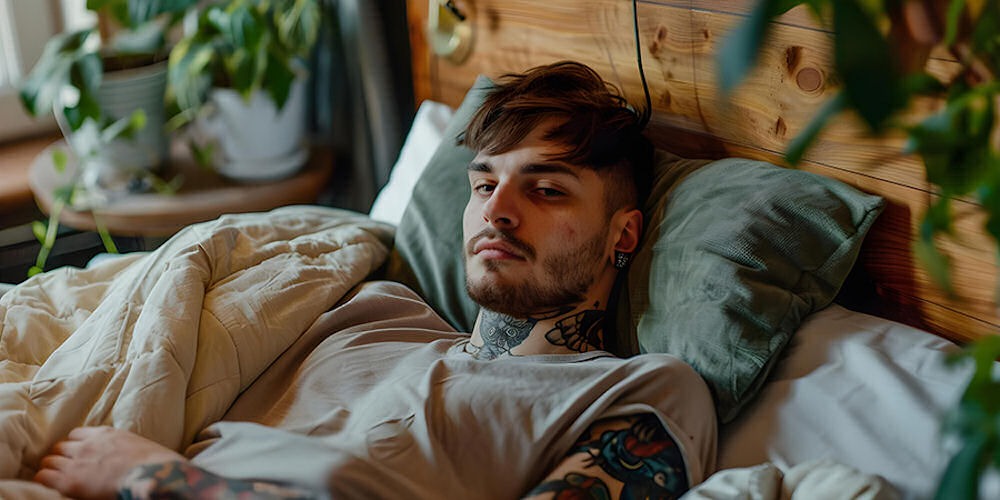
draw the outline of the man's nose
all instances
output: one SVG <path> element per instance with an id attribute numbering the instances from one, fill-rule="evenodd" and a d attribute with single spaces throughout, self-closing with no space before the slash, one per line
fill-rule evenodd
<path id="1" fill-rule="evenodd" d="M 519 223 L 518 194 L 511 186 L 497 185 L 485 204 L 483 213 L 485 221 L 496 227 L 500 228 L 511 229 L 517 227 Z"/>

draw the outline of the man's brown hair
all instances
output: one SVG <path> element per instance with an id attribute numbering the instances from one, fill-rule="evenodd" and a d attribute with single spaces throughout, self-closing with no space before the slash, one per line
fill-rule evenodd
<path id="1" fill-rule="evenodd" d="M 566 146 L 566 150 L 551 159 L 593 169 L 610 179 L 604 193 L 609 214 L 620 208 L 642 207 L 651 182 L 652 145 L 642 133 L 639 115 L 631 109 L 616 87 L 605 81 L 590 67 L 576 62 L 564 61 L 531 69 L 522 74 L 506 74 L 499 78 L 495 88 L 489 92 L 482 105 L 475 113 L 459 142 L 474 150 L 488 154 L 501 154 L 514 148 L 541 123 L 552 118 L 559 120 L 543 138 Z"/>

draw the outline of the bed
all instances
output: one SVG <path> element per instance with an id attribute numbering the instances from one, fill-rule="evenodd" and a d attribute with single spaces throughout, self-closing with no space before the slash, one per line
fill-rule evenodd
<path id="1" fill-rule="evenodd" d="M 712 53 L 717 37 L 746 13 L 747 1 L 697 1 L 639 3 L 639 30 L 654 107 L 648 133 L 660 150 L 654 200 L 647 208 L 651 228 L 616 303 L 619 355 L 648 350 L 674 351 L 700 369 L 715 391 L 721 423 L 717 465 L 720 491 L 750 497 L 752 484 L 811 477 L 814 495 L 862 493 L 871 483 L 836 482 L 845 476 L 883 481 L 904 498 L 931 497 L 951 451 L 940 435 L 941 417 L 960 397 L 971 369 L 944 364 L 961 343 L 1000 332 L 993 292 L 998 277 L 994 253 L 973 202 L 959 201 L 958 239 L 942 242 L 953 259 L 957 298 L 937 290 L 909 250 L 920 216 L 933 194 L 911 159 L 896 155 L 900 139 L 862 139 L 854 122 L 839 122 L 810 153 L 800 170 L 777 168 L 784 143 L 801 128 L 827 91 L 824 32 L 803 11 L 787 13 L 758 73 L 728 104 L 720 101 L 714 88 Z M 474 43 L 463 57 L 436 55 L 427 41 L 428 1 L 409 0 L 408 5 L 414 84 L 420 108 L 390 179 L 368 215 L 320 207 L 288 207 L 264 214 L 232 215 L 186 228 L 156 251 L 107 260 L 84 269 L 60 269 L 34 278 L 0 296 L 0 437 L 0 497 L 57 498 L 55 493 L 26 481 L 44 450 L 73 426 L 107 424 L 125 427 L 194 456 L 204 449 L 198 432 L 217 420 L 254 420 L 256 399 L 280 387 L 331 322 L 330 311 L 355 284 L 376 278 L 402 281 L 420 292 L 449 324 L 467 329 L 476 311 L 462 295 L 461 265 L 446 257 L 460 236 L 453 224 L 468 189 L 463 166 L 470 156 L 452 141 L 489 83 L 486 78 L 566 58 L 590 64 L 637 103 L 643 95 L 633 53 L 631 2 L 615 0 L 462 1 Z M 671 260 L 686 252 L 702 253 L 712 247 L 705 269 L 727 279 L 704 287 L 705 277 L 677 274 Z M 706 209 L 704 192 L 711 188 L 719 199 L 745 198 L 758 205 L 727 213 L 723 202 Z M 1000 481 L 988 477 L 984 498 L 1000 496 Z M 733 260 L 734 247 L 751 260 Z"/>

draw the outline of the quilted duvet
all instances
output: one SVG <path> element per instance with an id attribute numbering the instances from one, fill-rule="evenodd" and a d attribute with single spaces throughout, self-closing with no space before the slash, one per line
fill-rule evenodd
<path id="1" fill-rule="evenodd" d="M 184 449 L 201 429 L 220 418 L 239 394 L 314 322 L 349 290 L 382 264 L 393 239 L 393 228 L 352 212 L 316 207 L 287 207 L 267 213 L 232 215 L 188 227 L 153 252 L 123 256 L 86 269 L 61 268 L 30 279 L 0 296 L 0 479 L 30 479 L 46 450 L 78 425 L 110 425 L 128 429 L 175 449 Z M 0 497 L 19 489 L 17 481 L 0 481 Z"/>

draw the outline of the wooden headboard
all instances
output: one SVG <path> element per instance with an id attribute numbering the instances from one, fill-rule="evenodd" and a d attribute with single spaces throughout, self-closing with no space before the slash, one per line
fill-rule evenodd
<path id="1" fill-rule="evenodd" d="M 782 17 L 754 75 L 728 100 L 722 98 L 717 88 L 715 53 L 726 31 L 744 19 L 755 0 L 663 0 L 638 3 L 640 44 L 654 111 L 648 132 L 656 145 L 686 157 L 711 158 L 741 156 L 783 164 L 782 151 L 837 88 L 830 69 L 830 34 L 805 11 L 797 7 Z M 851 279 L 861 291 L 854 304 L 871 312 L 964 342 L 986 334 L 1000 334 L 1000 316 L 996 307 L 997 249 L 983 229 L 984 215 L 972 200 L 956 201 L 956 237 L 940 243 L 953 262 L 952 277 L 957 296 L 950 297 L 932 283 L 913 255 L 912 247 L 921 217 L 936 194 L 925 180 L 919 160 L 900 153 L 904 138 L 865 139 L 860 121 L 844 115 L 826 130 L 798 168 L 832 177 L 885 198 L 889 204 L 868 237 Z M 494 76 L 564 59 L 585 62 L 623 90 L 628 100 L 641 106 L 644 100 L 635 54 L 631 0 L 464 0 L 456 2 L 473 26 L 473 47 L 467 59 L 458 65 L 432 54 L 424 35 L 428 17 L 429 0 L 407 0 L 416 102 L 430 99 L 458 106 L 478 74 Z M 955 62 L 935 53 L 927 69 L 938 74 L 954 71 Z"/>

